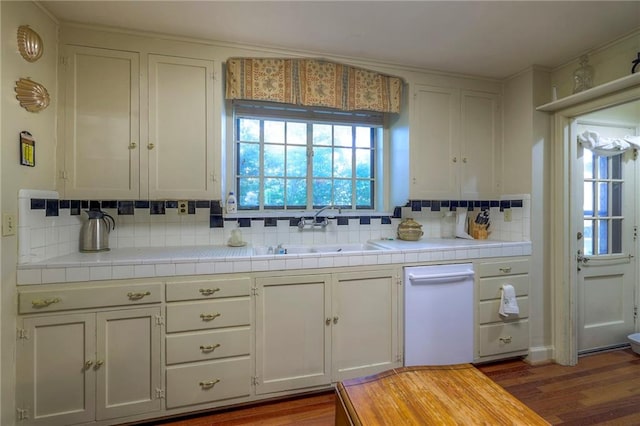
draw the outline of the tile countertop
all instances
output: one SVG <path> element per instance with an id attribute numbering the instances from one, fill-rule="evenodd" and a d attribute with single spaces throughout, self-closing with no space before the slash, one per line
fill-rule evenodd
<path id="1" fill-rule="evenodd" d="M 379 246 L 381 250 L 292 254 L 280 255 L 255 255 L 251 246 L 242 247 L 210 246 L 139 248 L 123 248 L 97 253 L 75 253 L 35 263 L 19 264 L 17 268 L 17 285 L 26 285 L 118 279 L 145 278 L 190 275 L 288 270 L 388 264 L 406 264 L 420 262 L 430 262 L 527 255 L 531 255 L 531 242 L 508 242 L 488 240 L 441 239 L 424 239 L 419 241 L 385 240 L 372 240 L 368 243 Z"/>

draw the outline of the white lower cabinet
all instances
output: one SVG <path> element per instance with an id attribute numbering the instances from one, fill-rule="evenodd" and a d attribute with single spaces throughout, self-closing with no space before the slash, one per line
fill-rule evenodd
<path id="1" fill-rule="evenodd" d="M 298 275 L 258 278 L 256 284 L 256 393 L 261 394 L 320 386 L 349 378 L 373 374 L 402 365 L 399 325 L 399 271 L 393 268 L 387 271 L 380 270 L 330 274 Z"/>
<path id="2" fill-rule="evenodd" d="M 250 299 L 251 277 L 229 277 L 170 282 L 166 284 L 167 305 L 166 312 L 166 409 L 187 407 L 198 404 L 228 405 L 233 399 L 250 397 L 251 391 L 252 366 L 251 347 L 252 313 Z"/>
<path id="3" fill-rule="evenodd" d="M 21 425 L 67 425 L 155 412 L 161 410 L 161 378 L 160 347 L 161 341 L 160 306 L 127 308 L 104 312 L 70 313 L 47 316 L 22 317 L 18 347 L 17 368 L 17 401 L 18 415 Z"/>

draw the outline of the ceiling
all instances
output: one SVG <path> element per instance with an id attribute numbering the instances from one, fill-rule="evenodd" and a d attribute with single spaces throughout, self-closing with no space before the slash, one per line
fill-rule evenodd
<path id="1" fill-rule="evenodd" d="M 225 41 L 308 52 L 316 56 L 343 56 L 440 71 L 496 78 L 509 77 L 533 64 L 554 68 L 586 52 L 640 28 L 640 1 L 331 1 L 43 1 L 39 2 L 61 21 L 85 23 L 215 41 Z"/>

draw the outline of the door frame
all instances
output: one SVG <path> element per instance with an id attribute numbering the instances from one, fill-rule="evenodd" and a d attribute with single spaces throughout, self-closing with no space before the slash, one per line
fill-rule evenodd
<path id="1" fill-rule="evenodd" d="M 579 243 L 575 237 L 575 227 L 571 219 L 570 207 L 575 198 L 571 191 L 573 185 L 571 165 L 572 145 L 569 140 L 571 124 L 573 119 L 588 113 L 629 102 L 640 100 L 640 86 L 635 86 L 625 90 L 615 91 L 581 103 L 577 102 L 555 112 L 553 120 L 551 156 L 551 246 L 550 267 L 551 275 L 553 359 L 561 365 L 576 365 L 578 360 L 577 339 L 578 316 L 577 265 L 576 255 Z"/>

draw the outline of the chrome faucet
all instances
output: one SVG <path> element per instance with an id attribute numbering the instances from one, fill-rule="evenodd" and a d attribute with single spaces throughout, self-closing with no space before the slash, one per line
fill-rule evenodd
<path id="1" fill-rule="evenodd" d="M 315 222 L 319 214 L 325 210 L 331 208 L 333 208 L 333 205 L 328 205 L 319 209 L 315 214 L 313 218 Z"/>
<path id="2" fill-rule="evenodd" d="M 332 205 L 328 205 L 321 208 L 314 214 L 313 218 L 308 220 L 304 217 L 301 217 L 298 223 L 298 229 L 302 230 L 308 225 L 312 227 L 312 228 L 316 227 L 320 227 L 325 228 L 329 224 L 327 216 L 322 221 L 318 222 L 318 218 L 320 213 L 327 209 L 332 209 L 335 207 Z"/>

